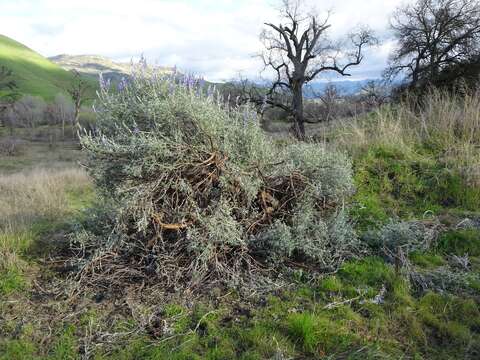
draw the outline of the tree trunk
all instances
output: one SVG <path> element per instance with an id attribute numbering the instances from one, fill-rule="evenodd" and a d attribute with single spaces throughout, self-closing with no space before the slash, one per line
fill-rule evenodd
<path id="1" fill-rule="evenodd" d="M 292 90 L 293 96 L 292 106 L 294 122 L 293 128 L 294 127 L 295 136 L 300 140 L 305 140 L 305 133 L 303 107 L 303 83 L 299 82 L 293 84 Z"/>
<path id="2" fill-rule="evenodd" d="M 73 128 L 72 130 L 74 140 L 75 138 L 76 131 L 78 128 L 78 122 L 80 115 L 80 103 L 79 99 L 76 99 L 75 104 L 75 112 L 73 116 Z"/>
<path id="3" fill-rule="evenodd" d="M 74 118 L 74 122 L 75 128 L 78 124 L 79 118 L 79 114 L 80 106 L 76 104 L 75 105 Z"/>

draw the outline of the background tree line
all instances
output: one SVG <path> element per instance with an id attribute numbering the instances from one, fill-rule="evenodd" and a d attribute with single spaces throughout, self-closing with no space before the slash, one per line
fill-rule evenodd
<path id="1" fill-rule="evenodd" d="M 52 102 L 48 103 L 42 98 L 29 95 L 23 95 L 17 92 L 17 85 L 14 79 L 12 71 L 2 66 L 0 69 L 0 125 L 9 128 L 11 135 L 15 128 L 27 128 L 34 129 L 41 125 L 51 125 L 60 126 L 62 139 L 66 138 L 66 128 L 72 128 L 79 124 L 81 112 L 90 114 L 92 110 L 85 106 L 87 101 L 91 100 L 87 95 L 89 89 L 88 84 L 77 71 L 74 71 L 74 78 L 71 85 L 65 90 L 65 94 L 60 93 L 56 95 Z M 70 131 L 70 137 L 74 137 L 75 131 Z"/>

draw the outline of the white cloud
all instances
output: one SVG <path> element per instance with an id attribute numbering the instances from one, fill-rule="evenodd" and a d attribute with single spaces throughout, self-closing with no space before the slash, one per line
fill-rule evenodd
<path id="1" fill-rule="evenodd" d="M 0 0 L 0 32 L 22 42 L 47 57 L 61 53 L 80 54 L 100 54 L 119 60 L 129 59 L 144 53 L 150 61 L 163 65 L 177 65 L 181 68 L 204 74 L 206 78 L 216 81 L 233 77 L 240 71 L 249 76 L 257 74 L 260 67 L 258 60 L 251 57 L 262 49 L 258 37 L 264 21 L 276 19 L 276 13 L 273 7 L 275 0 L 185 0 L 181 1 L 165 0 L 141 0 L 131 1 L 109 0 Z M 388 16 L 400 1 L 371 0 L 365 3 L 353 0 L 325 0 L 320 3 L 312 0 L 312 4 L 322 6 L 322 10 L 334 9 L 331 19 L 333 36 L 340 36 L 359 23 L 364 23 L 383 35 L 388 24 Z M 371 59 L 354 72 L 359 77 L 379 73 L 387 55 L 384 49 L 374 52 Z"/>

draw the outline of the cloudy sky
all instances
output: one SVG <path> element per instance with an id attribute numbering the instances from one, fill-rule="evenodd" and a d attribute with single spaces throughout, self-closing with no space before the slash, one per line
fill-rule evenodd
<path id="1" fill-rule="evenodd" d="M 61 0 L 0 0 L 0 33 L 13 38 L 46 56 L 62 54 L 98 54 L 122 61 L 138 58 L 142 52 L 151 63 L 169 66 L 177 65 L 179 69 L 203 75 L 207 80 L 220 81 L 237 77 L 239 73 L 251 77 L 257 76 L 262 64 L 253 55 L 261 50 L 259 34 L 265 21 L 275 21 L 277 17 L 275 6 L 279 3 L 274 0 Z M 392 46 L 388 31 L 388 19 L 393 10 L 404 2 L 400 0 L 311 0 L 320 12 L 331 9 L 331 37 L 338 38 L 344 36 L 354 27 L 360 24 L 368 24 L 382 41 L 382 45 L 369 51 L 365 62 L 354 71 L 354 79 L 370 78 L 379 76 Z"/>

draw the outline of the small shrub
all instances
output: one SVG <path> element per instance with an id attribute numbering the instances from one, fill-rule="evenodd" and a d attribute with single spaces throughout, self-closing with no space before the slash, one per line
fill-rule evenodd
<path id="1" fill-rule="evenodd" d="M 374 251 L 387 258 L 390 262 L 399 261 L 404 262 L 411 252 L 430 249 L 434 244 L 438 236 L 438 228 L 437 223 L 414 221 L 408 222 L 391 222 L 385 225 L 378 230 L 370 232 L 364 235 L 363 239 L 367 242 Z"/>
<path id="2" fill-rule="evenodd" d="M 429 291 L 441 293 L 446 293 L 459 295 L 462 294 L 465 296 L 478 295 L 480 280 L 478 273 L 472 272 L 460 271 L 457 269 L 453 269 L 453 270 L 446 266 L 442 266 L 430 269 L 410 270 L 409 274 L 410 282 L 418 294 L 423 294 Z"/>
<path id="3" fill-rule="evenodd" d="M 178 76 L 162 80 L 142 67 L 121 92 L 112 92 L 107 88 L 102 88 L 95 132 L 83 132 L 81 142 L 88 155 L 88 169 L 99 190 L 114 203 L 113 215 L 115 223 L 108 239 L 100 240 L 96 247 L 100 251 L 115 248 L 119 256 L 115 261 L 127 257 L 143 258 L 139 270 L 153 272 L 172 284 L 182 282 L 197 284 L 207 279 L 235 280 L 246 269 L 259 269 L 258 264 L 273 263 L 277 269 L 290 260 L 313 263 L 322 268 L 331 268 L 357 253 L 359 243 L 343 210 L 344 200 L 353 193 L 352 170 L 348 158 L 342 153 L 328 151 L 316 144 L 290 142 L 283 146 L 276 145 L 262 132 L 253 110 L 247 107 L 232 108 L 220 102 L 212 91 L 205 93 L 189 78 L 178 81 Z"/>

